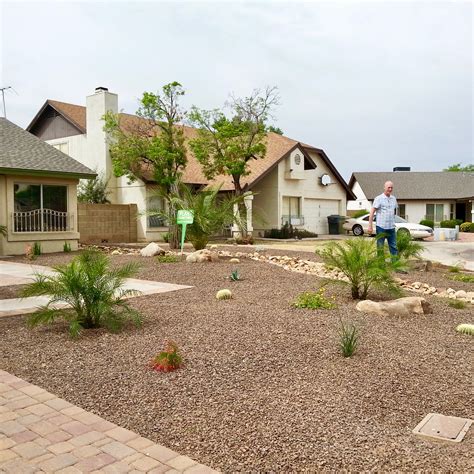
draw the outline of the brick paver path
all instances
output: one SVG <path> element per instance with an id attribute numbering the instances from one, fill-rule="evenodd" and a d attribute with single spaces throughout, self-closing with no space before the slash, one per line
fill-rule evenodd
<path id="1" fill-rule="evenodd" d="M 133 432 L 115 425 L 60 398 L 7 372 L 0 370 L 0 473 L 53 473 L 70 474 L 83 472 L 110 473 L 144 472 L 153 473 L 211 473 L 218 472 L 209 468 Z"/>

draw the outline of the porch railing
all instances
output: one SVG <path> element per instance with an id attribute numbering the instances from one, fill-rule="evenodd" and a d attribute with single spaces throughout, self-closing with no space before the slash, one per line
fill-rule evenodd
<path id="1" fill-rule="evenodd" d="M 12 215 L 13 228 L 14 232 L 63 232 L 71 230 L 72 214 L 67 212 L 62 212 L 49 209 L 36 209 L 36 210 L 20 212 L 13 212 Z"/>

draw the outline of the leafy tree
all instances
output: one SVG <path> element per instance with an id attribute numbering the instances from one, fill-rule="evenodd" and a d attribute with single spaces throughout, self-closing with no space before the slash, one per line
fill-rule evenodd
<path id="1" fill-rule="evenodd" d="M 30 316 L 27 324 L 32 327 L 41 324 L 51 323 L 59 317 L 69 321 L 69 329 L 72 337 L 78 336 L 83 329 L 95 328 L 103 326 L 112 331 L 117 331 L 121 329 L 124 319 L 132 319 L 136 325 L 141 325 L 141 318 L 139 313 L 130 307 L 125 298 L 129 296 L 138 295 L 137 291 L 123 288 L 125 278 L 133 277 L 138 271 L 137 263 L 129 263 L 119 268 L 110 269 L 110 263 L 108 257 L 98 252 L 86 251 L 74 259 L 68 264 L 54 267 L 55 275 L 36 274 L 34 282 L 26 286 L 22 293 L 23 297 L 48 295 L 50 299 L 48 303 Z M 55 304 L 67 302 L 71 308 L 55 308 Z"/>
<path id="2" fill-rule="evenodd" d="M 94 179 L 82 180 L 79 183 L 78 188 L 78 192 L 77 197 L 79 202 L 83 203 L 102 204 L 109 204 L 110 202 L 107 196 L 111 193 L 107 189 L 108 183 L 108 179 L 107 181 L 101 172 Z"/>
<path id="3" fill-rule="evenodd" d="M 267 127 L 267 131 L 275 133 L 279 135 L 283 135 L 284 133 L 281 128 L 271 125 Z"/>
<path id="4" fill-rule="evenodd" d="M 396 293 L 400 291 L 393 278 L 392 270 L 401 268 L 402 264 L 399 260 L 389 263 L 385 261 L 385 255 L 379 255 L 376 248 L 374 241 L 370 239 L 349 239 L 341 242 L 331 242 L 324 248 L 318 251 L 324 261 L 328 266 L 336 268 L 348 278 L 353 299 L 366 299 L 368 292 L 372 287 L 376 287 Z"/>
<path id="5" fill-rule="evenodd" d="M 151 173 L 156 183 L 165 191 L 165 195 L 178 192 L 178 182 L 187 163 L 186 148 L 184 142 L 184 129 L 182 123 L 185 116 L 179 105 L 179 99 L 186 93 L 179 82 L 173 82 L 163 86 L 161 93 L 145 92 L 140 101 L 140 107 L 136 115 L 145 120 L 128 120 L 122 126 L 120 116 L 109 112 L 105 116 L 105 130 L 111 134 L 110 151 L 116 176 L 127 176 L 131 181 L 143 177 L 144 173 Z M 178 245 L 178 236 L 175 221 L 176 213 L 170 202 L 170 247 L 175 249 Z"/>
<path id="6" fill-rule="evenodd" d="M 442 171 L 455 172 L 474 172 L 474 164 L 468 164 L 464 166 L 463 167 L 461 163 L 458 163 L 451 165 L 447 168 L 446 168 Z"/>

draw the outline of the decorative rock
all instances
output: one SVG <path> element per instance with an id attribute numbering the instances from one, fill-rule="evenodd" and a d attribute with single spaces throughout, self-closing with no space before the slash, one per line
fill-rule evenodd
<path id="1" fill-rule="evenodd" d="M 382 316 L 399 315 L 422 314 L 430 312 L 428 303 L 424 298 L 418 297 L 404 297 L 406 298 L 401 298 L 391 301 L 381 302 L 377 302 L 369 300 L 360 301 L 356 307 L 357 310 L 363 312 L 376 314 Z"/>
<path id="2" fill-rule="evenodd" d="M 231 263 L 240 263 L 240 260 L 237 258 L 232 258 L 228 261 Z"/>
<path id="3" fill-rule="evenodd" d="M 467 297 L 467 295 L 466 291 L 462 290 L 460 290 L 455 292 L 455 298 L 458 299 L 463 298 L 463 299 Z"/>
<path id="4" fill-rule="evenodd" d="M 220 289 L 216 294 L 216 299 L 218 300 L 222 300 L 231 299 L 232 297 L 232 292 L 228 289 Z"/>
<path id="5" fill-rule="evenodd" d="M 213 262 L 218 261 L 219 257 L 217 253 L 216 252 L 212 252 L 208 249 L 204 249 L 196 251 L 190 254 L 186 257 L 186 262 L 191 263 Z"/>
<path id="6" fill-rule="evenodd" d="M 210 245 L 209 249 L 211 250 L 215 250 L 219 247 L 215 244 L 211 245 Z"/>
<path id="7" fill-rule="evenodd" d="M 144 257 L 152 257 L 156 255 L 161 255 L 165 254 L 165 252 L 157 243 L 153 242 L 149 244 L 144 248 L 140 250 L 140 255 Z"/>
<path id="8" fill-rule="evenodd" d="M 112 255 L 122 255 L 122 252 L 120 250 L 116 249 L 112 251 L 111 254 Z"/>

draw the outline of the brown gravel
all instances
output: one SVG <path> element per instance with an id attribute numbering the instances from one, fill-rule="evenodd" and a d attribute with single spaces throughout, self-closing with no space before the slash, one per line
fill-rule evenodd
<path id="1" fill-rule="evenodd" d="M 0 286 L 0 300 L 5 299 L 19 298 L 21 297 L 21 293 L 22 289 L 27 285 L 15 285 L 13 286 Z"/>
<path id="2" fill-rule="evenodd" d="M 144 313 L 145 325 L 139 330 L 132 327 L 117 335 L 92 330 L 77 341 L 70 341 L 63 324 L 27 331 L 23 317 L 0 318 L 2 368 L 103 417 L 224 472 L 335 471 L 419 471 L 467 472 L 472 469 L 473 428 L 460 445 L 433 443 L 414 437 L 410 432 L 428 412 L 472 418 L 472 338 L 454 332 L 456 324 L 474 322 L 474 309 L 453 310 L 443 299 L 428 296 L 434 314 L 409 318 L 381 318 L 358 313 L 346 287 L 332 284 L 327 291 L 337 297 L 338 309 L 327 311 L 298 310 L 289 305 L 298 293 L 318 286 L 319 279 L 244 259 L 237 265 L 224 261 L 211 264 L 157 263 L 152 259 L 142 259 L 141 278 L 196 286 L 191 289 L 133 299 L 133 305 Z M 165 374 L 148 370 L 147 361 L 160 350 L 167 337 L 179 343 L 187 365 L 177 372 Z M 337 331 L 340 318 L 357 322 L 364 330 L 360 349 L 353 358 L 344 359 L 337 350 Z M 444 272 L 432 271 L 421 274 L 419 280 L 440 286 L 440 281 L 447 281 Z M 40 256 L 35 263 L 49 265 L 69 260 L 71 255 Z M 227 301 L 215 301 L 215 292 L 222 288 L 230 288 L 236 297 Z M 227 278 L 236 266 L 244 280 L 232 283 Z M 133 257 L 116 257 L 113 262 L 129 262 Z M 463 288 L 459 282 L 452 282 L 455 289 Z"/>

